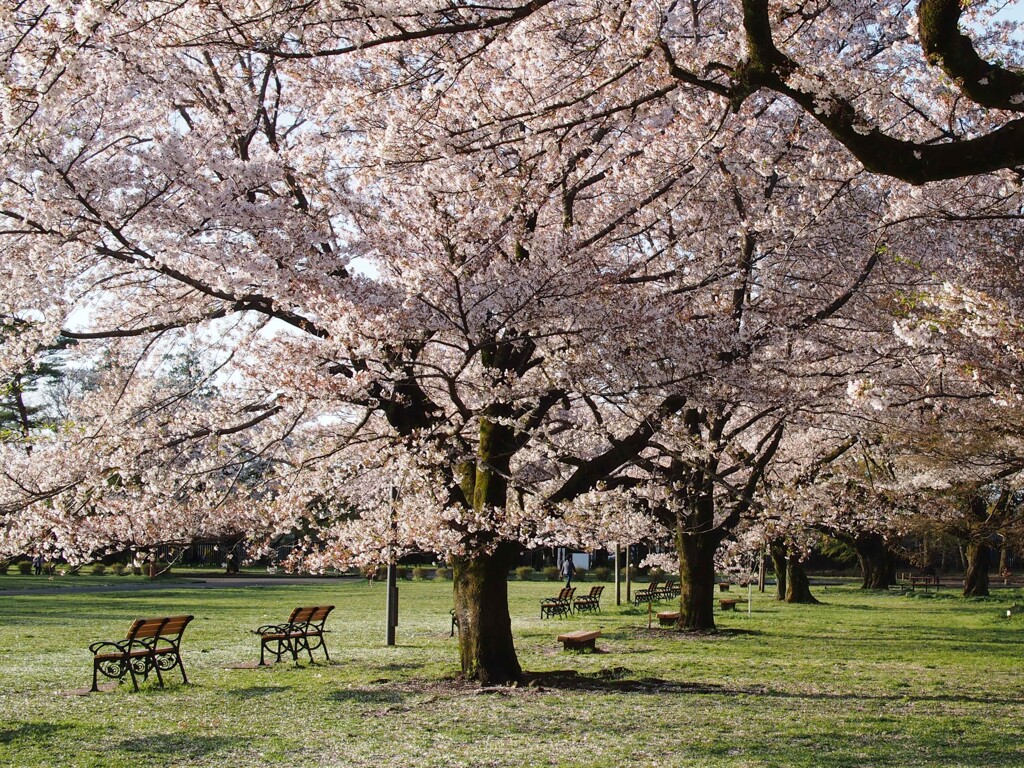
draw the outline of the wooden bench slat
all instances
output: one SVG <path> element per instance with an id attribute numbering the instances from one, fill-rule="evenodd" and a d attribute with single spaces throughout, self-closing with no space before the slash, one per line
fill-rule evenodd
<path id="1" fill-rule="evenodd" d="M 578 630 L 557 636 L 557 641 L 562 642 L 565 650 L 586 648 L 595 649 L 595 640 L 602 635 L 601 630 Z"/>

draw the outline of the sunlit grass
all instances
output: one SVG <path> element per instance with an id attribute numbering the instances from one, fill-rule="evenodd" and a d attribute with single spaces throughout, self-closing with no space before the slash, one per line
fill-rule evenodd
<path id="1" fill-rule="evenodd" d="M 162 590 L 94 594 L 0 595 L 0 766 L 377 766 L 733 766 L 1024 766 L 1018 731 L 1024 709 L 1018 669 L 1024 617 L 1005 618 L 1005 608 L 1022 597 L 1010 591 L 988 601 L 966 601 L 950 594 L 933 597 L 866 594 L 850 587 L 817 588 L 820 606 L 789 606 L 754 593 L 753 612 L 720 613 L 718 634 L 690 637 L 647 627 L 647 610 L 615 605 L 608 588 L 601 615 L 539 620 L 538 600 L 557 591 L 558 584 L 513 582 L 509 585 L 517 646 L 524 669 L 541 676 L 522 688 L 485 691 L 457 681 L 457 643 L 448 637 L 451 583 L 402 582 L 398 647 L 384 646 L 384 588 L 351 579 L 320 584 L 201 590 L 173 584 Z M 192 685 L 184 687 L 172 671 L 165 690 L 149 685 L 136 695 L 127 684 L 110 693 L 86 696 L 56 695 L 89 686 L 91 672 L 89 642 L 122 636 L 133 617 L 192 612 L 197 617 L 184 636 L 183 654 Z M 259 659 L 254 627 L 283 619 L 296 604 L 333 603 L 338 607 L 328 623 L 332 663 L 237 670 L 228 665 Z M 563 653 L 554 637 L 566 628 L 601 628 L 597 654 Z M 11 575 L 0 578 L 1 590 L 29 577 Z"/>

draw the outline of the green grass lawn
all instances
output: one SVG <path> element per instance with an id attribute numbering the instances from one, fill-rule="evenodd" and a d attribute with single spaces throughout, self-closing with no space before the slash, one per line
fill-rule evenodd
<path id="1" fill-rule="evenodd" d="M 647 610 L 614 606 L 606 594 L 603 614 L 540 621 L 537 600 L 558 590 L 555 583 L 509 583 L 516 643 L 524 670 L 547 674 L 520 688 L 484 690 L 457 680 L 457 641 L 448 638 L 451 583 L 402 582 L 398 647 L 384 647 L 384 587 L 355 580 L 293 586 L 199 589 L 173 583 L 160 591 L 5 595 L 29 578 L 13 574 L 0 579 L 0 765 L 7 766 L 420 766 L 616 766 L 804 766 L 820 768 L 875 766 L 1024 766 L 1019 724 L 1024 721 L 1024 694 L 1018 669 L 1024 617 L 1005 618 L 1005 609 L 1022 596 L 1009 590 L 989 600 L 970 601 L 954 596 L 873 595 L 848 587 L 816 588 L 822 606 L 789 606 L 755 593 L 753 611 L 720 614 L 720 633 L 693 638 L 647 627 Z M 90 641 L 121 638 L 133 617 L 192 612 L 197 617 L 184 636 L 183 656 L 192 685 L 184 687 L 173 671 L 164 690 L 149 684 L 135 694 L 128 683 L 111 692 L 84 696 L 66 695 L 91 683 Z M 227 666 L 259 658 L 254 627 L 283 620 L 294 605 L 328 603 L 338 606 L 328 623 L 332 663 L 239 670 Z M 554 635 L 571 628 L 601 628 L 597 654 L 564 653 Z"/>

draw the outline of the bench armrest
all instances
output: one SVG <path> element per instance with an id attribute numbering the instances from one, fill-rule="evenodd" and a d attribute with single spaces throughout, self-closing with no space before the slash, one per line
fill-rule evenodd
<path id="1" fill-rule="evenodd" d="M 101 641 L 90 644 L 89 651 L 95 655 L 101 652 L 101 651 L 123 653 L 127 651 L 127 641 Z"/>
<path id="2" fill-rule="evenodd" d="M 254 634 L 262 635 L 273 634 L 285 634 L 292 630 L 293 625 L 286 623 L 285 624 L 273 625 L 265 625 L 253 630 Z"/>

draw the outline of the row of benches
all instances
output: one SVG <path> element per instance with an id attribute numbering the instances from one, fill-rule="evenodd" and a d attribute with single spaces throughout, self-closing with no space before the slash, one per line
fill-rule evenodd
<path id="1" fill-rule="evenodd" d="M 673 579 L 669 579 L 663 584 L 658 581 L 654 581 L 650 582 L 647 588 L 639 590 L 635 593 L 633 601 L 635 606 L 645 602 L 652 602 L 669 599 L 680 596 L 680 591 L 679 585 Z"/>
<path id="2" fill-rule="evenodd" d="M 88 646 L 93 655 L 93 677 L 91 691 L 98 691 L 98 674 L 119 681 L 129 676 L 137 692 L 139 677 L 145 681 L 154 672 L 160 685 L 163 686 L 163 673 L 178 668 L 185 684 L 189 683 L 179 651 L 183 633 L 194 617 L 190 615 L 134 620 L 124 639 L 100 641 Z M 295 608 L 284 623 L 263 626 L 253 631 L 261 637 L 260 665 L 265 667 L 267 651 L 279 662 L 287 653 L 297 662 L 299 653 L 306 652 L 312 663 L 314 650 L 323 650 L 325 658 L 330 659 L 323 636 L 325 621 L 335 606 L 310 606 Z"/>
<path id="3" fill-rule="evenodd" d="M 603 585 L 591 587 L 590 594 L 575 597 L 575 587 L 566 587 L 561 589 L 558 596 L 542 599 L 540 603 L 540 615 L 541 619 L 557 616 L 567 617 L 574 612 L 600 612 L 600 600 L 604 587 Z"/>
<path id="4" fill-rule="evenodd" d="M 557 616 L 568 616 L 574 612 L 600 612 L 600 596 L 605 586 L 593 586 L 588 595 L 575 597 L 575 587 L 564 587 L 557 596 L 543 599 L 540 604 L 540 615 L 542 619 Z M 680 589 L 677 583 L 670 579 L 663 583 L 658 581 L 651 582 L 646 589 L 637 590 L 633 599 L 634 606 L 643 603 L 670 599 L 679 596 Z"/>

